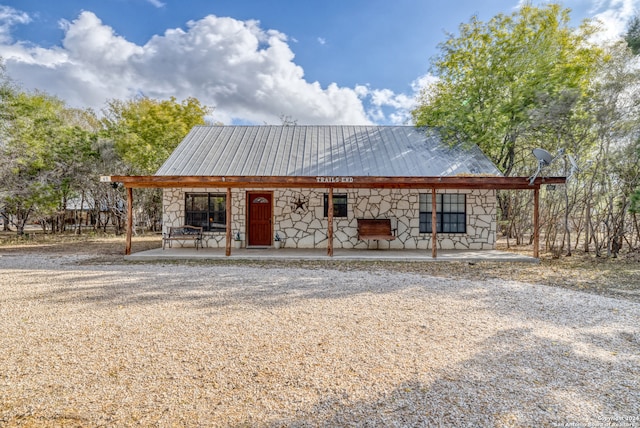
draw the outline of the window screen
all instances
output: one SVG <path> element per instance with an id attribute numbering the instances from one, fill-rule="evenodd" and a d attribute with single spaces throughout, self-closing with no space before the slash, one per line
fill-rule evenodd
<path id="1" fill-rule="evenodd" d="M 333 217 L 347 217 L 347 194 L 333 194 L 333 206 L 334 210 Z M 328 217 L 328 194 L 324 194 L 324 217 Z"/>
<path id="2" fill-rule="evenodd" d="M 222 194 L 208 193 L 187 193 L 185 197 L 185 225 L 202 226 L 204 231 L 226 231 L 226 195 Z"/>
<path id="3" fill-rule="evenodd" d="M 436 194 L 436 219 L 437 223 L 436 228 L 436 233 L 466 233 L 466 194 Z M 420 212 L 419 227 L 421 233 L 432 233 L 432 194 L 420 194 Z"/>

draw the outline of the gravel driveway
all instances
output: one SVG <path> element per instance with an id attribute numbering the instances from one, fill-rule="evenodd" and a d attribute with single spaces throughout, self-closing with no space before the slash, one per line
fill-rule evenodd
<path id="1" fill-rule="evenodd" d="M 10 255 L 0 257 L 0 426 L 499 426 L 640 426 L 640 303 L 538 285 L 499 280 L 477 281 L 446 279 L 414 274 L 378 271 L 222 266 L 171 264 L 79 264 L 81 256 Z"/>

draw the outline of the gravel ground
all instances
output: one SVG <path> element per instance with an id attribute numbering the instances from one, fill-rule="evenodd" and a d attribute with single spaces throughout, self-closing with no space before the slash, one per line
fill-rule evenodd
<path id="1" fill-rule="evenodd" d="M 505 279 L 453 279 L 415 273 L 321 268 L 162 264 L 97 264 L 80 255 L 9 254 L 0 257 L 0 426 L 401 426 L 465 426 L 530 427 L 581 426 L 640 426 L 640 303 Z"/>

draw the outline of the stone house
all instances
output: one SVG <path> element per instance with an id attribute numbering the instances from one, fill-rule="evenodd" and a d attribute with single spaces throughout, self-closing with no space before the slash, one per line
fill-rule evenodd
<path id="1" fill-rule="evenodd" d="M 406 126 L 197 126 L 189 133 L 153 177 L 140 181 L 140 187 L 154 187 L 153 182 L 162 183 L 163 193 L 163 228 L 188 224 L 203 227 L 207 247 L 229 247 L 229 236 L 239 237 L 246 248 L 271 247 L 279 237 L 287 248 L 352 248 L 431 249 L 436 241 L 437 249 L 493 249 L 496 241 L 496 189 L 508 187 L 506 179 L 476 145 L 461 143 L 451 147 L 440 140 L 437 131 Z M 374 241 L 358 239 L 358 219 L 389 219 L 396 239 Z M 435 218 L 436 230 L 431 227 Z"/>

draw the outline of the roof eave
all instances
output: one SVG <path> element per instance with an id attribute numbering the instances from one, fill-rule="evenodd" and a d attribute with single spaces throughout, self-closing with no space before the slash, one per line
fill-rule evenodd
<path id="1" fill-rule="evenodd" d="M 566 183 L 566 177 L 538 177 L 531 183 L 529 177 L 475 176 L 408 177 L 357 176 L 353 177 L 318 177 L 258 176 L 109 176 L 103 177 L 101 181 L 122 183 L 127 188 L 176 188 L 187 187 L 200 188 L 211 187 L 234 188 L 380 188 L 400 188 L 415 189 L 426 188 L 449 189 L 533 189 L 538 188 L 542 185 L 560 185 Z"/>

